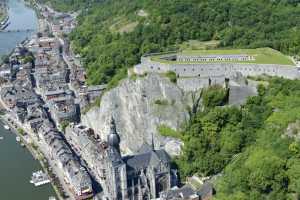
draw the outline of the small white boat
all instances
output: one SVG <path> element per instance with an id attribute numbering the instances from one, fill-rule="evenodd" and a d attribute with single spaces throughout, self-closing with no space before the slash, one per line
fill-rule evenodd
<path id="1" fill-rule="evenodd" d="M 53 196 L 51 196 L 50 195 L 49 200 L 55 200 L 57 199 Z"/>
<path id="2" fill-rule="evenodd" d="M 40 170 L 41 171 L 38 171 L 33 173 L 31 178 L 30 183 L 34 184 L 36 187 L 39 186 L 49 183 L 50 183 L 50 180 L 47 174 Z"/>
<path id="3" fill-rule="evenodd" d="M 1 136 L 0 135 L 0 140 L 3 140 L 5 138 Z"/>
<path id="4" fill-rule="evenodd" d="M 21 139 L 18 135 L 16 138 L 17 143 L 18 142 L 22 141 L 21 140 Z"/>
<path id="5" fill-rule="evenodd" d="M 7 125 L 2 126 L 5 128 L 3 129 L 10 130 L 10 127 Z"/>

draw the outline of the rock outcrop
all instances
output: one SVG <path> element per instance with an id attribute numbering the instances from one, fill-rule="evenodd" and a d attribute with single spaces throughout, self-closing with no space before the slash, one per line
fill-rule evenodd
<path id="1" fill-rule="evenodd" d="M 156 74 L 151 74 L 145 77 L 134 79 L 129 78 L 125 80 L 117 87 L 107 92 L 102 98 L 100 107 L 95 107 L 82 116 L 82 123 L 94 129 L 99 134 L 101 138 L 105 139 L 109 131 L 109 124 L 111 116 L 115 118 L 117 129 L 121 138 L 121 150 L 126 153 L 136 152 L 145 143 L 151 144 L 153 135 L 154 144 L 156 148 L 163 147 L 172 155 L 178 155 L 180 151 L 181 142 L 173 138 L 169 138 L 161 136 L 158 131 L 158 127 L 163 124 L 173 129 L 178 130 L 181 126 L 189 118 L 187 110 L 188 101 L 183 92 L 176 84 L 170 82 L 168 79 Z"/>
<path id="2" fill-rule="evenodd" d="M 286 136 L 290 138 L 294 138 L 295 140 L 300 141 L 300 120 L 295 121 L 297 122 L 291 123 L 289 124 L 285 132 L 285 135 L 283 136 Z"/>

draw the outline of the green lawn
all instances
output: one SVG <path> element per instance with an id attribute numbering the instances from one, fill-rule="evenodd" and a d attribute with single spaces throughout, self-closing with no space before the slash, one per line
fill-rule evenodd
<path id="1" fill-rule="evenodd" d="M 253 55 L 256 59 L 252 61 L 237 61 L 233 63 L 246 63 L 265 64 L 272 64 L 291 65 L 295 65 L 293 61 L 287 56 L 278 51 L 275 50 L 270 48 L 259 48 L 257 49 L 225 49 L 203 50 L 185 50 L 179 53 L 179 54 L 186 55 L 202 55 L 223 54 L 242 54 Z M 232 63 L 234 62 L 232 61 L 211 61 L 185 62 L 169 61 L 162 59 L 161 58 L 162 53 L 161 55 L 156 55 L 151 58 L 152 60 L 167 63 L 184 63 L 182 64 L 191 63 L 216 63 L 220 62 L 225 63 Z"/>
<path id="2" fill-rule="evenodd" d="M 188 41 L 183 43 L 178 47 L 182 50 L 201 50 L 216 49 L 220 42 L 221 41 L 216 40 L 206 41 L 190 40 Z"/>

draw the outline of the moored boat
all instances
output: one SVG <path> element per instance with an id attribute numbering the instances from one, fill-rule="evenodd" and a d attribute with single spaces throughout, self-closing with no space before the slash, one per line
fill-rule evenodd
<path id="1" fill-rule="evenodd" d="M 10 127 L 7 125 L 2 126 L 5 128 L 3 129 L 10 130 Z"/>
<path id="2" fill-rule="evenodd" d="M 30 182 L 30 183 L 34 184 L 36 187 L 39 186 L 49 183 L 50 183 L 50 180 L 47 174 L 40 170 L 41 171 L 33 172 Z"/>

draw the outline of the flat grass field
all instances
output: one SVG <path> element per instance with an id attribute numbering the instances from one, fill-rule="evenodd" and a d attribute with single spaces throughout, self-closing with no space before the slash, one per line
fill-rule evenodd
<path id="1" fill-rule="evenodd" d="M 295 64 L 289 57 L 276 50 L 269 48 L 260 48 L 256 49 L 224 49 L 202 50 L 183 50 L 183 51 L 178 53 L 178 54 L 187 55 L 203 55 L 222 54 L 220 55 L 229 54 L 242 54 L 253 55 L 256 59 L 252 61 L 235 61 L 237 62 L 231 61 L 206 61 L 188 62 L 184 62 L 170 61 L 162 59 L 161 60 L 161 55 L 163 55 L 164 54 L 156 55 L 151 57 L 152 60 L 155 61 L 166 63 L 180 63 L 184 64 L 191 63 L 241 63 L 267 64 L 271 64 L 290 65 L 294 66 Z"/>

